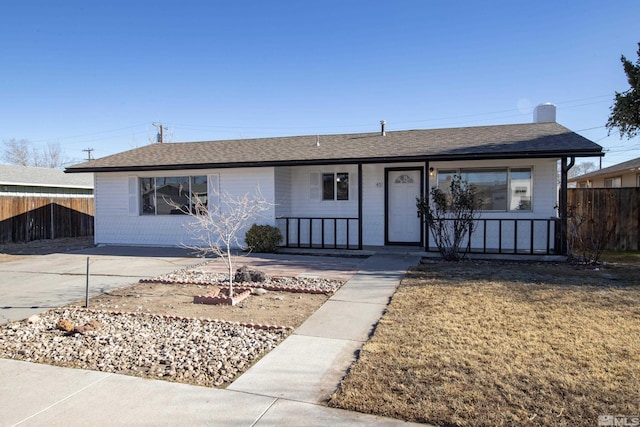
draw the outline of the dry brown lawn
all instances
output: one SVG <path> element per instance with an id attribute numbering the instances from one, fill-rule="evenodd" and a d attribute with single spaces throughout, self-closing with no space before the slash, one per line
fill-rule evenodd
<path id="1" fill-rule="evenodd" d="M 604 259 L 616 261 L 599 268 L 575 268 L 566 264 L 473 262 L 450 263 L 434 261 L 408 272 L 370 341 L 365 344 L 358 359 L 330 401 L 331 406 L 403 419 L 446 426 L 550 425 L 557 426 L 596 426 L 600 415 L 637 415 L 640 411 L 640 252 L 623 255 L 605 254 Z"/>

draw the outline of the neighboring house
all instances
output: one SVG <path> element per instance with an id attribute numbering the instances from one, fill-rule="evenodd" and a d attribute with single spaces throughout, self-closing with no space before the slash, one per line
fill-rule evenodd
<path id="1" fill-rule="evenodd" d="M 570 183 L 575 183 L 577 188 L 609 188 L 632 187 L 640 187 L 640 157 L 592 172 L 568 179 Z"/>
<path id="2" fill-rule="evenodd" d="M 7 195 L 59 197 L 76 196 L 93 197 L 93 174 L 87 173 L 70 175 L 59 169 L 20 166 L 12 165 L 0 165 L 0 195 L 6 196 Z"/>
<path id="3" fill-rule="evenodd" d="M 94 211 L 93 188 L 93 174 L 89 173 L 70 175 L 59 169 L 42 168 L 8 165 L 0 165 L 0 243 L 18 242 L 65 237 L 89 236 L 93 234 L 93 215 Z"/>
<path id="4" fill-rule="evenodd" d="M 95 243 L 100 244 L 173 246 L 192 243 L 183 226 L 190 218 L 174 214 L 160 193 L 185 198 L 184 193 L 203 195 L 205 187 L 210 207 L 224 193 L 239 195 L 255 192 L 258 186 L 264 198 L 275 205 L 259 222 L 278 226 L 286 237 L 282 245 L 298 247 L 360 248 L 364 246 L 407 245 L 433 247 L 432 240 L 417 212 L 416 198 L 433 186 L 446 187 L 453 174 L 460 174 L 477 188 L 484 202 L 482 215 L 471 243 L 472 248 L 485 252 L 554 253 L 562 250 L 557 205 L 566 205 L 566 173 L 577 157 L 602 156 L 601 147 L 555 122 L 555 106 L 547 104 L 535 108 L 535 123 L 461 128 L 385 132 L 383 121 L 381 132 L 356 134 L 323 135 L 184 143 L 157 143 L 66 168 L 68 173 L 93 172 L 95 176 L 96 216 Z M 563 190 L 558 201 L 557 173 L 558 160 L 563 164 Z"/>

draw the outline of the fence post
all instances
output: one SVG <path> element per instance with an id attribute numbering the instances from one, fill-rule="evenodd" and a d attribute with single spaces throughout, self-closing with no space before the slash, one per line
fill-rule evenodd
<path id="1" fill-rule="evenodd" d="M 90 263 L 89 262 L 90 258 L 88 257 L 87 256 L 86 265 L 86 279 L 85 298 L 85 307 L 88 308 L 89 306 L 89 267 Z"/>

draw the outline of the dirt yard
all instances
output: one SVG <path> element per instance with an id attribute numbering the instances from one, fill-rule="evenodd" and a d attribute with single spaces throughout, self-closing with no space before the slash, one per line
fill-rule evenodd
<path id="1" fill-rule="evenodd" d="M 183 284 L 137 283 L 90 299 L 90 308 L 111 311 L 136 312 L 179 316 L 183 317 L 216 319 L 235 322 L 297 327 L 323 304 L 329 296 L 325 294 L 316 294 L 269 291 L 263 295 L 252 295 L 235 306 L 198 304 L 193 303 L 194 296 L 203 295 L 211 291 L 214 286 Z"/>

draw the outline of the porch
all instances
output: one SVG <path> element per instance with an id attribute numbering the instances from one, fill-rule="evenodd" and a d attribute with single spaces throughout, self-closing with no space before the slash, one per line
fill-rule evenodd
<path id="1" fill-rule="evenodd" d="M 283 236 L 281 251 L 291 253 L 304 253 L 339 254 L 353 256 L 366 256 L 381 252 L 390 253 L 412 253 L 421 252 L 425 256 L 438 255 L 438 250 L 428 229 L 426 229 L 424 239 L 425 245 L 389 245 L 383 246 L 363 245 L 362 233 L 364 232 L 361 218 L 330 217 L 326 218 L 306 217 L 282 217 L 275 220 Z M 561 255 L 560 250 L 560 218 L 480 218 L 474 224 L 475 229 L 470 239 L 465 242 L 470 256 L 486 258 L 498 257 L 504 259 L 510 255 L 518 259 L 528 256 L 535 258 Z"/>

